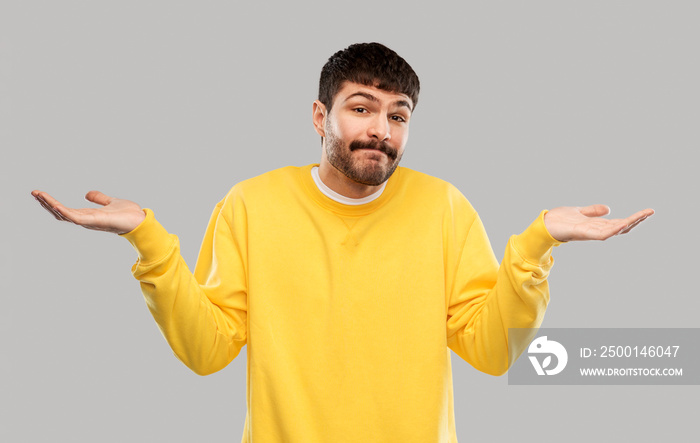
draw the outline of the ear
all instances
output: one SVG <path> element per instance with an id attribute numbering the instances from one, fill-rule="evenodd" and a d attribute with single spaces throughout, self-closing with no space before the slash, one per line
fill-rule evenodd
<path id="1" fill-rule="evenodd" d="M 314 100 L 312 108 L 312 114 L 313 124 L 316 131 L 321 137 L 325 137 L 325 128 L 326 118 L 327 114 L 325 105 L 318 100 Z"/>

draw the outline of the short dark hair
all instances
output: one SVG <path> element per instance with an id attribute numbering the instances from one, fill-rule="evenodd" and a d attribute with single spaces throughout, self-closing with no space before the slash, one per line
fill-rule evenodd
<path id="1" fill-rule="evenodd" d="M 331 56 L 322 69 L 319 84 L 319 99 L 325 106 L 328 112 L 330 112 L 333 100 L 345 81 L 348 81 L 378 88 L 386 91 L 405 94 L 412 100 L 414 110 L 417 104 L 420 87 L 419 78 L 409 64 L 394 51 L 378 42 L 353 44 Z"/>

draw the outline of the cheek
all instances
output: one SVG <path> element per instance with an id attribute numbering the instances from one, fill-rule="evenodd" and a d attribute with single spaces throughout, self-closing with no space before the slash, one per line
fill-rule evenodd
<path id="1" fill-rule="evenodd" d="M 366 138 L 366 128 L 359 124 L 351 122 L 347 122 L 338 124 L 338 134 L 342 136 L 345 140 L 356 140 Z"/>
<path id="2" fill-rule="evenodd" d="M 392 139 L 395 141 L 397 148 L 402 149 L 404 148 L 407 142 L 408 138 L 408 128 L 404 128 L 396 131 L 392 134 Z"/>
<path id="3" fill-rule="evenodd" d="M 347 123 L 333 119 L 329 124 L 329 128 L 335 137 L 340 140 L 344 140 L 348 139 L 349 135 L 351 132 L 351 128 Z"/>

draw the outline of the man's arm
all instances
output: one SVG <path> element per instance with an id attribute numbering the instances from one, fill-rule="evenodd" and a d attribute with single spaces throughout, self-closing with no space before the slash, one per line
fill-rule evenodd
<path id="1" fill-rule="evenodd" d="M 177 357 L 197 374 L 206 375 L 220 370 L 236 357 L 247 340 L 247 292 L 243 256 L 237 248 L 244 247 L 245 226 L 232 226 L 233 222 L 221 213 L 221 202 L 216 208 L 209 224 L 200 252 L 194 275 L 189 270 L 181 255 L 177 236 L 168 233 L 155 219 L 152 212 L 131 201 L 109 197 L 94 190 L 86 195 L 86 200 L 101 204 L 101 208 L 74 209 L 65 207 L 45 192 L 33 191 L 32 194 L 46 210 L 59 220 L 74 223 L 89 229 L 116 233 L 130 241 L 138 253 L 138 259 L 132 270 L 134 277 L 138 279 L 148 307 L 162 332 Z"/>
<path id="2" fill-rule="evenodd" d="M 602 240 L 628 232 L 653 213 L 650 209 L 639 212 L 625 219 L 607 220 L 599 217 L 610 212 L 606 206 L 595 205 L 583 208 L 562 207 L 543 212 L 524 232 L 509 239 L 501 266 L 497 266 L 483 226 L 477 217 L 468 230 L 457 263 L 453 264 L 457 269 L 449 296 L 447 330 L 449 347 L 462 358 L 481 371 L 495 375 L 502 375 L 528 345 L 530 337 L 521 336 L 516 344 L 509 341 L 508 332 L 510 328 L 531 328 L 534 334 L 541 324 L 549 299 L 549 290 L 547 280 L 553 261 L 551 254 L 552 247 L 571 240 Z"/>

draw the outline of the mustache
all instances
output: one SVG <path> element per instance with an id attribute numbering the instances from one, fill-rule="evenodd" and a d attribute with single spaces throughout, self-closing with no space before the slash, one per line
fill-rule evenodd
<path id="1" fill-rule="evenodd" d="M 391 160 L 395 160 L 398 154 L 396 150 L 390 147 L 389 145 L 382 141 L 373 140 L 365 142 L 357 140 L 355 140 L 350 143 L 349 148 L 350 152 L 360 149 L 368 149 L 377 150 L 386 154 Z"/>

